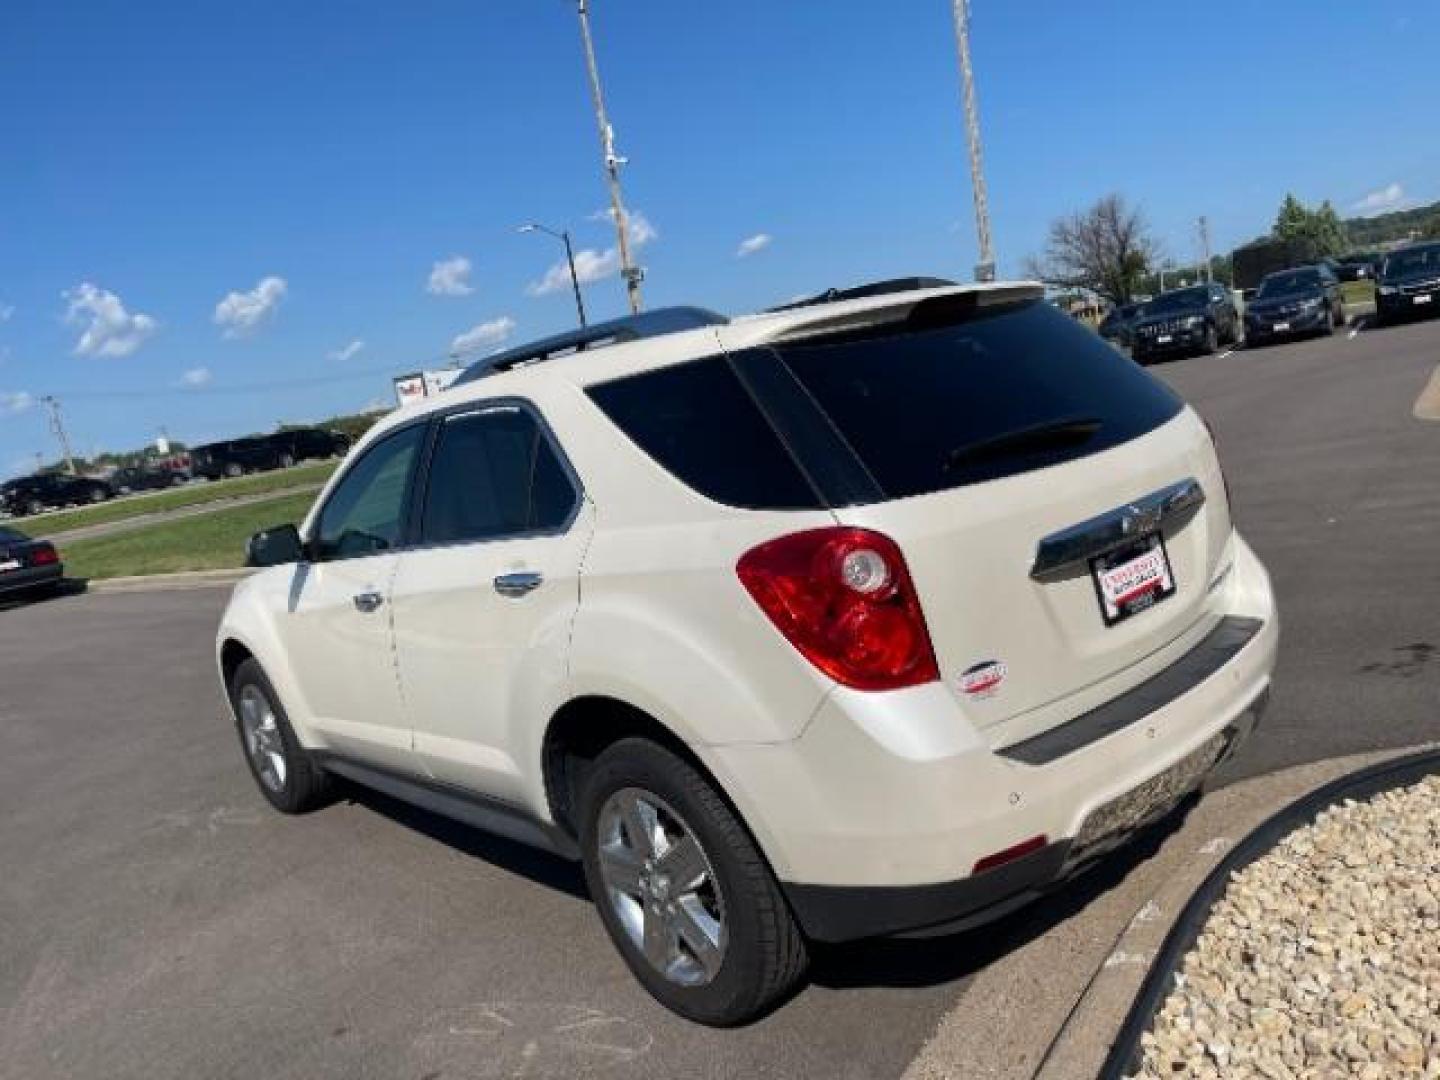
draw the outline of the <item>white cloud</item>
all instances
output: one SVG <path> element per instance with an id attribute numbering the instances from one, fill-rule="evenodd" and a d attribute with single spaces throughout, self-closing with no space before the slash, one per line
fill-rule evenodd
<path id="1" fill-rule="evenodd" d="M 1400 209 L 1411 204 L 1413 200 L 1407 198 L 1401 184 L 1397 182 L 1392 182 L 1384 187 L 1371 192 L 1353 204 L 1351 209 L 1363 216 L 1372 216 Z"/>
<path id="2" fill-rule="evenodd" d="M 618 246 L 611 246 L 602 251 L 590 247 L 574 252 L 575 274 L 580 284 L 589 284 L 617 275 L 621 265 Z M 526 292 L 532 296 L 540 296 L 571 287 L 569 267 L 563 259 L 549 267 L 540 279 L 527 285 Z M 640 211 L 628 211 L 627 215 L 629 223 L 629 234 L 632 252 L 658 238 L 658 231 Z M 590 220 L 613 222 L 613 213 L 608 210 L 601 210 L 590 216 Z"/>
<path id="3" fill-rule="evenodd" d="M 759 233 L 742 240 L 736 251 L 736 258 L 744 258 L 757 253 L 770 246 L 773 238 L 767 233 Z"/>
<path id="4" fill-rule="evenodd" d="M 340 362 L 349 361 L 365 347 L 364 341 L 356 338 L 342 348 L 327 353 L 329 359 Z"/>
<path id="5" fill-rule="evenodd" d="M 212 380 L 212 374 L 208 368 L 199 367 L 184 371 L 180 376 L 179 385 L 185 388 L 196 388 L 208 385 Z"/>
<path id="6" fill-rule="evenodd" d="M 214 312 L 214 322 L 222 327 L 225 338 L 235 338 L 249 334 L 259 327 L 276 309 L 287 291 L 288 286 L 283 278 L 271 275 L 262 279 L 253 290 L 247 292 L 231 291 L 217 305 Z"/>
<path id="7" fill-rule="evenodd" d="M 73 351 L 81 356 L 123 357 L 135 352 L 158 327 L 157 321 L 147 314 L 127 312 L 119 296 L 89 283 L 83 283 L 61 295 L 68 301 L 66 321 L 72 324 L 84 324 L 85 328 Z"/>
<path id="8" fill-rule="evenodd" d="M 13 305 L 0 302 L 0 324 L 8 321 L 13 315 L 16 309 Z"/>
<path id="9" fill-rule="evenodd" d="M 0 415 L 15 415 L 25 412 L 33 406 L 35 398 L 29 393 L 24 391 L 8 392 L 0 391 Z"/>
<path id="10" fill-rule="evenodd" d="M 471 294 L 474 290 L 468 280 L 473 266 L 467 257 L 457 255 L 447 259 L 435 262 L 432 267 L 426 286 L 427 291 L 435 295 L 450 296 L 462 296 Z"/>
<path id="11" fill-rule="evenodd" d="M 480 323 L 454 338 L 451 344 L 451 352 L 457 354 L 465 354 L 502 344 L 514 331 L 516 324 L 514 319 L 508 316 L 502 316 L 492 320 Z"/>

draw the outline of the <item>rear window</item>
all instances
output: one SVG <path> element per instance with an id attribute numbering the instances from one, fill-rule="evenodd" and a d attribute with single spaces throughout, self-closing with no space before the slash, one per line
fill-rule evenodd
<path id="1" fill-rule="evenodd" d="M 868 469 L 886 498 L 906 497 L 959 487 L 1058 464 L 1107 449 L 1149 432 L 1178 414 L 1183 402 L 1164 385 L 1065 314 L 1038 300 L 979 310 L 959 324 L 886 336 L 884 329 L 807 344 L 782 345 L 776 350 Z"/>
<path id="2" fill-rule="evenodd" d="M 750 509 L 797 509 L 818 507 L 819 499 L 723 357 L 711 357 L 589 387 L 589 396 L 630 439 L 674 476 L 704 496 L 721 503 Z"/>

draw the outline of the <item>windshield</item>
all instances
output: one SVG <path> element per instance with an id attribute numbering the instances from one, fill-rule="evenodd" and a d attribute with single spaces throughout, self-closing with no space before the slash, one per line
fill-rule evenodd
<path id="1" fill-rule="evenodd" d="M 1313 270 L 1297 270 L 1273 274 L 1264 278 L 1256 297 L 1261 299 L 1278 297 L 1313 291 L 1320 287 L 1319 274 Z"/>
<path id="2" fill-rule="evenodd" d="M 1427 245 L 1398 251 L 1392 254 L 1386 260 L 1383 275 L 1387 279 L 1407 276 L 1427 271 L 1440 272 L 1440 245 Z"/>
<path id="3" fill-rule="evenodd" d="M 1146 315 L 1153 315 L 1177 312 L 1205 306 L 1208 301 L 1209 290 L 1205 285 L 1167 292 L 1144 305 L 1140 313 Z"/>

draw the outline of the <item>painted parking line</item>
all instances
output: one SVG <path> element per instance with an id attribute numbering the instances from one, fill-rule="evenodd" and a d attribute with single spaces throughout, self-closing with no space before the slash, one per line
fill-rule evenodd
<path id="1" fill-rule="evenodd" d="M 1368 326 L 1368 320 L 1361 316 L 1353 325 L 1348 335 L 1348 340 L 1353 340 Z"/>
<path id="2" fill-rule="evenodd" d="M 1232 347 L 1219 354 L 1218 359 L 1223 359 L 1231 355 L 1236 351 L 1236 347 Z"/>

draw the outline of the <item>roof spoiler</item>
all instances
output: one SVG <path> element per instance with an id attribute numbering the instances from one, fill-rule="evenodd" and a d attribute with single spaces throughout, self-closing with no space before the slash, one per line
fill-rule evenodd
<path id="1" fill-rule="evenodd" d="M 774 343 L 815 342 L 815 339 L 873 331 L 883 326 L 915 332 L 963 322 L 986 310 L 1021 302 L 1044 299 L 1044 286 L 1035 282 L 1023 282 L 1012 285 L 973 287 L 956 287 L 952 290 L 926 296 L 897 297 L 895 302 L 862 308 L 827 317 L 819 311 L 816 319 L 791 328 L 772 339 Z"/>

